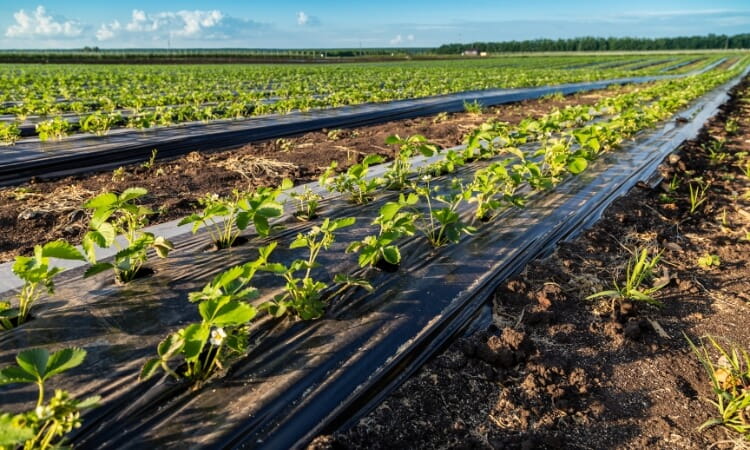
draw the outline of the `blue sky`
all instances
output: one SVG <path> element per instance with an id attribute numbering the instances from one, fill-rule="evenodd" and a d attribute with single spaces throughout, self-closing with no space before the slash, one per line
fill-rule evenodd
<path id="1" fill-rule="evenodd" d="M 81 0 L 43 0 L 31 3 L 0 0 L 0 48 L 73 48 L 96 45 L 103 48 L 164 47 L 211 48 L 226 47 L 276 48 L 375 47 L 421 47 L 453 42 L 494 41 L 541 38 L 565 38 L 585 35 L 654 37 L 716 33 L 732 34 L 750 32 L 750 1 L 700 1 L 696 0 L 666 1 L 631 0 L 626 2 L 588 1 L 565 2 L 544 0 L 510 1 L 403 1 L 385 0 L 377 2 L 293 1 L 147 1 L 124 2 Z"/>

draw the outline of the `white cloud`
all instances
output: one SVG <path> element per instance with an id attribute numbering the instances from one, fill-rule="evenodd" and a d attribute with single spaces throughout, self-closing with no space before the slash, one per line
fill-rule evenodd
<path id="1" fill-rule="evenodd" d="M 407 42 L 412 42 L 415 40 L 415 36 L 412 34 L 410 34 L 405 37 L 400 34 L 399 34 L 389 41 L 391 45 L 396 45 L 401 44 Z"/>
<path id="2" fill-rule="evenodd" d="M 305 12 L 301 11 L 297 13 L 297 24 L 301 26 L 303 26 L 307 24 L 309 20 L 309 17 Z"/>
<path id="3" fill-rule="evenodd" d="M 4 35 L 11 38 L 31 37 L 64 38 L 79 37 L 85 28 L 76 21 L 58 17 L 54 17 L 48 14 L 44 6 L 39 5 L 30 15 L 26 11 L 22 9 L 13 14 L 16 23 L 8 27 Z"/>
<path id="4" fill-rule="evenodd" d="M 199 10 L 182 10 L 174 12 L 161 12 L 149 14 L 142 10 L 132 10 L 131 20 L 123 26 L 116 20 L 108 24 L 102 24 L 96 34 L 97 39 L 101 41 L 113 39 L 126 33 L 134 34 L 153 33 L 152 39 L 157 40 L 169 36 L 189 38 L 212 38 L 218 36 L 210 33 L 218 28 L 226 17 L 220 10 L 203 11 Z"/>

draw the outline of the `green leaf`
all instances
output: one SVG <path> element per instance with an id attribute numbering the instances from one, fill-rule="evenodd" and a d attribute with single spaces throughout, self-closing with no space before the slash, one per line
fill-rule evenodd
<path id="1" fill-rule="evenodd" d="M 308 239 L 303 235 L 299 233 L 295 240 L 291 243 L 289 248 L 292 249 L 307 247 L 309 243 Z"/>
<path id="2" fill-rule="evenodd" d="M 294 185 L 291 179 L 284 179 L 281 184 L 279 188 L 281 191 L 291 189 Z"/>
<path id="3" fill-rule="evenodd" d="M 140 373 L 139 378 L 142 381 L 147 380 L 153 376 L 158 370 L 161 366 L 161 359 L 157 358 L 152 358 L 145 363 Z"/>
<path id="4" fill-rule="evenodd" d="M 574 174 L 578 174 L 582 172 L 586 169 L 588 164 L 586 160 L 582 157 L 578 157 L 573 159 L 568 163 L 567 168 L 570 173 Z"/>
<path id="5" fill-rule="evenodd" d="M 92 265 L 86 270 L 84 274 L 84 279 L 89 277 L 105 271 L 110 270 L 114 268 L 113 264 L 109 263 L 97 263 Z"/>
<path id="6" fill-rule="evenodd" d="M 382 254 L 385 260 L 389 263 L 394 265 L 398 265 L 401 260 L 401 256 L 398 247 L 394 246 L 387 246 L 382 249 Z"/>
<path id="7" fill-rule="evenodd" d="M 155 251 L 157 255 L 161 258 L 166 258 L 170 251 L 174 249 L 174 246 L 172 242 L 160 236 L 155 238 L 153 243 L 151 244 Z"/>
<path id="8" fill-rule="evenodd" d="M 76 407 L 80 410 L 90 409 L 99 405 L 101 397 L 97 395 L 98 396 L 91 396 L 77 403 Z"/>
<path id="9" fill-rule="evenodd" d="M 253 219 L 256 230 L 260 236 L 268 236 L 270 232 L 270 226 L 267 219 L 262 216 L 256 215 Z"/>
<path id="10" fill-rule="evenodd" d="M 178 223 L 178 226 L 180 226 L 196 222 L 202 222 L 203 218 L 199 215 L 194 213 L 184 218 Z"/>
<path id="11" fill-rule="evenodd" d="M 356 222 L 356 218 L 352 217 L 345 218 L 341 218 L 337 219 L 330 223 L 329 228 L 328 226 L 329 231 L 334 231 L 341 228 L 347 227 L 352 225 Z"/>
<path id="12" fill-rule="evenodd" d="M 287 267 L 280 263 L 270 263 L 262 266 L 260 269 L 261 270 L 269 272 L 278 274 L 282 274 L 286 272 L 287 271 Z"/>
<path id="13" fill-rule="evenodd" d="M 266 218 L 278 217 L 283 214 L 283 207 L 279 204 L 269 203 L 257 209 L 256 214 Z"/>
<path id="14" fill-rule="evenodd" d="M 108 222 L 100 222 L 93 231 L 88 232 L 93 233 L 92 238 L 96 243 L 99 247 L 104 248 L 111 246 L 114 242 L 116 235 L 116 231 L 113 225 Z"/>
<path id="15" fill-rule="evenodd" d="M 38 348 L 24 351 L 18 354 L 16 360 L 19 366 L 29 374 L 34 375 L 39 380 L 43 380 L 45 375 L 47 366 L 50 356 L 49 352 L 46 349 Z"/>
<path id="16" fill-rule="evenodd" d="M 184 350 L 185 359 L 190 362 L 197 360 L 205 344 L 208 340 L 210 333 L 210 326 L 207 324 L 199 324 L 192 324 L 182 330 L 182 333 L 185 341 Z"/>
<path id="17" fill-rule="evenodd" d="M 26 372 L 23 368 L 15 366 L 11 366 L 4 369 L 0 370 L 0 385 L 18 383 L 33 383 L 37 382 L 37 378 L 32 374 Z"/>
<path id="18" fill-rule="evenodd" d="M 63 240 L 59 240 L 50 242 L 44 245 L 42 249 L 42 253 L 43 257 L 49 257 L 61 259 L 85 261 L 84 257 L 76 247 Z"/>
<path id="19" fill-rule="evenodd" d="M 101 194 L 86 202 L 83 206 L 88 209 L 96 209 L 101 207 L 113 205 L 117 202 L 118 198 L 116 194 L 109 192 Z"/>
<path id="20" fill-rule="evenodd" d="M 235 224 L 239 230 L 245 230 L 249 224 L 252 217 L 251 213 L 246 211 L 242 211 L 236 215 Z"/>
<path id="21" fill-rule="evenodd" d="M 181 350 L 185 342 L 182 336 L 178 333 L 171 333 L 157 345 L 157 354 L 162 358 L 160 359 L 166 360 L 170 358 Z"/>
<path id="22" fill-rule="evenodd" d="M 14 416 L 7 414 L 0 415 L 0 448 L 8 448 L 10 449 L 18 447 L 24 442 L 32 439 L 36 433 L 32 428 L 21 425 L 25 422 L 22 420 L 14 420 Z"/>
<path id="23" fill-rule="evenodd" d="M 383 219 L 387 220 L 391 220 L 396 214 L 400 210 L 401 206 L 399 203 L 391 202 L 387 202 L 380 210 L 380 214 Z"/>
<path id="24" fill-rule="evenodd" d="M 44 379 L 78 366 L 82 363 L 86 356 L 87 352 L 81 348 L 66 348 L 53 353 L 49 358 L 46 369 L 46 374 L 44 375 Z"/>
<path id="25" fill-rule="evenodd" d="M 401 142 L 401 138 L 397 135 L 389 135 L 385 140 L 385 144 L 389 145 L 393 145 L 400 144 Z"/>
<path id="26" fill-rule="evenodd" d="M 363 159 L 362 164 L 362 165 L 367 166 L 371 166 L 369 165 L 380 163 L 384 161 L 383 157 L 377 154 L 370 154 Z"/>
<path id="27" fill-rule="evenodd" d="M 231 301 L 218 310 L 213 320 L 213 324 L 222 326 L 225 325 L 239 325 L 247 323 L 253 319 L 257 315 L 257 310 L 252 306 L 243 302 L 235 301 Z"/>
<path id="28" fill-rule="evenodd" d="M 146 189 L 138 187 L 132 187 L 134 188 L 129 188 L 122 192 L 119 197 L 119 202 L 126 202 L 143 196 L 147 194 L 148 192 Z"/>

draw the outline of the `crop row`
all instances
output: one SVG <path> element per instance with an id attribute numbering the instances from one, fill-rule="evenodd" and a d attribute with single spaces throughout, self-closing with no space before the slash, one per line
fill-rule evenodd
<path id="1" fill-rule="evenodd" d="M 0 112 L 15 118 L 0 122 L 0 143 L 11 144 L 20 138 L 20 124 L 33 117 L 40 140 L 59 139 L 73 132 L 104 134 L 112 127 L 147 128 L 191 121 L 206 121 L 216 119 L 234 119 L 265 114 L 375 102 L 381 102 L 482 89 L 524 87 L 599 80 L 657 73 L 659 68 L 674 60 L 652 59 L 660 64 L 642 69 L 585 67 L 565 69 L 572 62 L 581 62 L 581 58 L 504 58 L 491 60 L 424 62 L 356 65 L 312 66 L 159 66 L 0 66 L 0 100 L 5 102 Z M 71 113 L 78 114 L 72 118 L 63 116 Z"/>
<path id="2" fill-rule="evenodd" d="M 657 83 L 647 88 L 601 101 L 594 107 L 571 107 L 513 126 L 500 122 L 488 122 L 467 135 L 464 148 L 450 150 L 436 162 L 416 171 L 411 163 L 415 155 L 436 156 L 440 150 L 422 136 L 390 137 L 386 142 L 399 150 L 382 177 L 368 177 L 370 166 L 383 161 L 372 155 L 338 175 L 332 166 L 320 179 L 322 186 L 349 196 L 354 203 L 369 204 L 379 192 L 392 199 L 378 208 L 373 233 L 347 244 L 347 253 L 357 253 L 359 265 L 389 271 L 397 270 L 401 261 L 399 246 L 405 238 L 420 233 L 436 248 L 459 242 L 462 237 L 489 223 L 503 208 L 522 207 L 535 192 L 551 189 L 567 177 L 584 171 L 589 163 L 642 130 L 652 126 L 738 73 L 727 71 Z M 159 371 L 201 385 L 248 351 L 248 337 L 258 313 L 309 320 L 323 316 L 328 300 L 345 289 L 372 288 L 367 280 L 340 273 L 332 281 L 336 288 L 314 276 L 319 255 L 331 247 L 339 231 L 356 223 L 354 217 L 326 218 L 297 236 L 288 247 L 302 251 L 306 257 L 284 264 L 272 260 L 278 241 L 259 248 L 258 259 L 221 271 L 199 291 L 190 294 L 188 300 L 196 306 L 198 320 L 168 334 L 156 349 L 156 356 L 144 364 L 140 377 L 147 380 Z M 8 329 L 20 326 L 29 318 L 32 305 L 46 292 L 54 293 L 54 278 L 61 270 L 52 265 L 50 258 L 80 260 L 89 262 L 84 278 L 109 270 L 118 284 L 131 283 L 143 270 L 150 250 L 165 259 L 173 248 L 172 242 L 144 230 L 152 211 L 138 204 L 138 199 L 148 193 L 142 188 L 130 188 L 119 194 L 107 192 L 88 200 L 83 206 L 92 212 L 88 232 L 83 239 L 83 252 L 63 240 L 36 246 L 33 256 L 17 256 L 12 270 L 24 283 L 14 307 L 9 301 L 0 306 L 0 327 Z M 49 378 L 83 363 L 86 351 L 72 347 L 51 353 L 44 349 L 24 350 L 17 357 L 18 365 L 0 369 L 0 384 L 35 383 L 39 394 L 34 410 L 22 414 L 0 414 L 0 446 L 36 448 L 49 448 L 60 443 L 65 434 L 81 423 L 80 412 L 97 405 L 98 397 L 79 400 L 60 389 L 47 401 L 44 384 Z M 209 195 L 200 203 L 203 208 L 180 222 L 194 224 L 194 232 L 205 226 L 216 248 L 232 247 L 241 232 L 253 224 L 258 236 L 270 236 L 277 228 L 272 219 L 282 217 L 285 207 L 279 196 L 292 185 L 288 181 L 276 188 L 266 187 L 250 192 L 237 192 L 227 198 Z M 259 270 L 276 274 L 284 281 L 279 294 L 259 303 L 252 300 L 265 298 L 252 282 Z M 319 196 L 308 189 L 292 195 L 298 206 L 295 216 L 308 220 L 316 218 Z M 118 250 L 111 262 L 97 261 L 95 247 L 115 246 Z M 458 172 L 470 175 L 466 183 L 461 182 Z"/>

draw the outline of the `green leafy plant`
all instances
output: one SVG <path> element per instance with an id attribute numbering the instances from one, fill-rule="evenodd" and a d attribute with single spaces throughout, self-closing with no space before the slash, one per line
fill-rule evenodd
<path id="1" fill-rule="evenodd" d="M 721 262 L 719 256 L 714 254 L 705 253 L 704 255 L 698 258 L 697 262 L 698 266 L 704 269 L 709 269 L 713 267 L 719 267 Z"/>
<path id="2" fill-rule="evenodd" d="M 36 124 L 35 128 L 38 136 L 41 141 L 54 140 L 59 140 L 68 135 L 72 125 L 66 120 L 58 116 L 52 119 L 40 122 Z"/>
<path id="3" fill-rule="evenodd" d="M 16 122 L 0 122 L 0 145 L 12 145 L 19 140 L 21 136 L 21 132 L 19 127 Z"/>
<path id="4" fill-rule="evenodd" d="M 396 145 L 398 150 L 390 167 L 384 176 L 387 181 L 387 187 L 390 189 L 400 190 L 406 185 L 407 179 L 411 173 L 411 158 L 419 154 L 428 157 L 432 156 L 438 151 L 438 147 L 433 144 L 429 143 L 425 137 L 420 135 L 414 135 L 406 138 L 402 138 L 397 135 L 392 135 L 387 138 L 385 143 L 389 145 Z"/>
<path id="5" fill-rule="evenodd" d="M 255 273 L 268 263 L 269 256 L 276 247 L 276 242 L 259 249 L 259 257 L 254 261 L 238 266 L 233 267 L 215 276 L 201 291 L 189 294 L 190 302 L 197 302 L 201 321 L 189 325 L 168 335 L 157 347 L 157 357 L 146 362 L 141 371 L 140 380 L 147 380 L 161 370 L 177 379 L 186 378 L 196 382 L 206 381 L 217 369 L 222 369 L 231 358 L 244 353 L 247 349 L 247 338 L 249 330 L 249 324 L 255 317 L 258 310 L 247 301 L 257 298 L 259 294 L 258 290 L 250 285 Z M 171 360 L 180 358 L 181 362 L 175 368 Z"/>
<path id="6" fill-rule="evenodd" d="M 740 125 L 737 119 L 733 117 L 729 118 L 725 124 L 725 131 L 730 135 L 734 135 L 738 133 L 740 129 Z"/>
<path id="7" fill-rule="evenodd" d="M 151 155 L 149 159 L 145 162 L 141 164 L 141 167 L 147 170 L 151 170 L 154 166 L 158 151 L 156 149 L 152 149 Z"/>
<path id="8" fill-rule="evenodd" d="M 37 301 L 44 291 L 50 294 L 54 293 L 54 277 L 62 271 L 59 267 L 50 267 L 50 258 L 54 258 L 66 260 L 85 260 L 84 256 L 72 245 L 62 240 L 47 243 L 43 246 L 35 245 L 33 256 L 17 256 L 12 267 L 12 272 L 25 283 L 17 295 L 18 307 L 12 308 L 10 302 L 0 302 L 0 329 L 8 329 L 25 323 L 28 319 L 32 305 Z"/>
<path id="9" fill-rule="evenodd" d="M 267 264 L 261 269 L 280 275 L 286 282 L 283 292 L 270 301 L 262 304 L 260 308 L 266 310 L 274 317 L 280 317 L 286 314 L 291 314 L 305 320 L 318 318 L 324 313 L 325 303 L 322 292 L 329 286 L 325 283 L 312 278 L 312 270 L 318 266 L 317 259 L 321 251 L 329 249 L 335 240 L 335 231 L 355 224 L 355 218 L 341 218 L 333 220 L 326 218 L 320 226 L 315 226 L 306 234 L 299 234 L 290 245 L 290 249 L 303 248 L 308 248 L 308 258 L 295 260 L 288 266 L 278 263 Z M 369 283 L 339 274 L 333 280 L 346 286 L 357 285 L 371 290 Z M 300 278 L 295 274 L 304 270 L 304 275 Z"/>
<path id="10" fill-rule="evenodd" d="M 483 112 L 483 105 L 476 100 L 472 101 L 473 102 L 464 101 L 463 104 L 464 109 L 467 113 L 475 115 L 481 115 Z"/>
<path id="11" fill-rule="evenodd" d="M 421 169 L 420 173 L 435 176 L 439 176 L 445 174 L 454 173 L 456 169 L 465 165 L 465 161 L 462 153 L 459 153 L 453 150 L 449 150 L 441 160 L 431 164 Z"/>
<path id="12" fill-rule="evenodd" d="M 487 167 L 476 172 L 473 181 L 467 188 L 471 193 L 469 203 L 476 203 L 475 217 L 479 220 L 487 221 L 504 205 L 508 204 L 518 206 L 523 206 L 523 197 L 517 195 L 516 191 L 523 180 L 519 175 L 507 169 L 507 166 L 511 160 L 505 160 L 501 162 L 494 162 Z"/>
<path id="13" fill-rule="evenodd" d="M 150 208 L 136 204 L 135 200 L 147 194 L 144 188 L 128 188 L 120 194 L 109 192 L 101 194 L 86 202 L 83 207 L 93 211 L 89 226 L 90 231 L 85 234 L 82 243 L 87 258 L 92 265 L 83 276 L 88 277 L 107 270 L 113 270 L 116 283 L 128 283 L 138 275 L 147 259 L 149 249 L 153 249 L 159 257 L 165 258 L 173 248 L 173 244 L 166 239 L 142 230 L 148 223 L 148 218 L 153 212 Z M 118 250 L 112 263 L 97 262 L 95 247 L 107 248 L 114 245 Z M 124 247 L 116 239 L 119 234 L 127 241 Z"/>
<path id="14" fill-rule="evenodd" d="M 398 202 L 389 202 L 382 206 L 379 212 L 379 216 L 372 223 L 380 226 L 379 234 L 368 236 L 362 241 L 352 243 L 347 247 L 346 252 L 359 252 L 359 263 L 360 267 L 381 265 L 389 269 L 397 267 L 400 263 L 401 259 L 400 251 L 396 243 L 401 237 L 413 235 L 416 231 L 415 222 L 419 215 L 403 209 L 415 205 L 419 199 L 417 194 L 411 193 L 407 197 L 400 193 Z"/>
<path id="15" fill-rule="evenodd" d="M 333 141 L 339 140 L 342 137 L 343 131 L 342 129 L 332 129 L 327 132 L 327 139 Z"/>
<path id="16" fill-rule="evenodd" d="M 288 195 L 297 202 L 297 208 L 294 216 L 301 220 L 311 220 L 317 218 L 317 212 L 320 200 L 322 199 L 322 196 L 313 191 L 308 187 L 306 186 L 302 192 L 293 192 Z"/>
<path id="17" fill-rule="evenodd" d="M 337 162 L 333 161 L 327 170 L 320 176 L 320 184 L 330 190 L 342 193 L 348 193 L 352 201 L 358 204 L 362 204 L 367 203 L 372 200 L 372 193 L 383 185 L 383 179 L 379 178 L 374 178 L 368 179 L 367 176 L 371 165 L 383 162 L 384 158 L 375 154 L 371 154 L 364 158 L 362 162 L 351 166 L 346 172 L 335 175 L 335 170 L 337 166 Z"/>
<path id="18" fill-rule="evenodd" d="M 694 214 L 703 203 L 707 201 L 707 197 L 706 193 L 709 187 L 709 184 L 698 181 L 694 183 L 689 183 L 689 197 L 690 203 L 689 214 Z"/>
<path id="19" fill-rule="evenodd" d="M 262 187 L 252 192 L 233 191 L 232 197 L 220 197 L 216 194 L 208 194 L 198 201 L 203 208 L 201 212 L 191 214 L 180 221 L 178 225 L 193 224 L 193 233 L 197 232 L 201 226 L 205 226 L 214 244 L 220 249 L 228 248 L 232 246 L 243 230 L 253 223 L 257 232 L 262 236 L 268 236 L 272 230 L 269 220 L 283 215 L 283 206 L 277 199 L 281 192 L 292 187 L 292 182 L 286 178 L 278 188 Z"/>
<path id="20" fill-rule="evenodd" d="M 714 426 L 721 426 L 740 434 L 746 441 L 750 441 L 750 357 L 747 351 L 738 347 L 732 347 L 726 348 L 719 344 L 715 338 L 709 336 L 705 338 L 719 355 L 718 361 L 714 363 L 706 344 L 701 339 L 699 348 L 689 338 L 685 336 L 689 344 L 708 374 L 716 400 L 708 400 L 718 411 L 718 416 L 705 422 L 699 427 L 701 431 Z"/>
<path id="21" fill-rule="evenodd" d="M 680 181 L 677 175 L 678 174 L 674 174 L 668 186 L 668 190 L 671 194 L 675 192 L 679 189 L 680 185 Z"/>
<path id="22" fill-rule="evenodd" d="M 450 243 L 455 243 L 459 241 L 462 234 L 472 234 L 476 229 L 462 222 L 457 210 L 461 203 L 469 199 L 472 190 L 464 190 L 456 180 L 448 192 L 440 193 L 440 188 L 431 188 L 429 177 L 423 177 L 424 185 L 413 185 L 414 192 L 423 199 L 427 207 L 427 212 L 417 224 L 418 229 L 424 234 L 433 247 L 440 247 Z M 439 208 L 433 207 L 433 200 L 446 206 Z"/>
<path id="23" fill-rule="evenodd" d="M 115 125 L 122 122 L 122 115 L 119 113 L 110 113 L 98 111 L 84 117 L 80 120 L 79 124 L 81 131 L 92 133 L 99 136 L 107 134 L 110 129 Z"/>
<path id="24" fill-rule="evenodd" d="M 46 349 L 33 349 L 20 352 L 16 358 L 17 365 L 0 369 L 0 384 L 29 383 L 37 384 L 39 398 L 33 411 L 13 415 L 6 413 L 0 414 L 0 447 L 11 449 L 21 446 L 25 449 L 36 449 L 43 450 L 60 447 L 66 433 L 81 426 L 81 412 L 99 405 L 100 396 L 94 396 L 81 400 L 76 400 L 63 390 L 56 390 L 49 403 L 45 404 L 45 382 L 53 376 L 80 365 L 86 357 L 85 350 L 78 348 L 66 348 L 50 354 Z"/>
<path id="25" fill-rule="evenodd" d="M 668 281 L 661 281 L 649 287 L 645 284 L 654 278 L 654 272 L 660 260 L 662 253 L 661 251 L 656 254 L 652 257 L 649 257 L 649 250 L 644 248 L 640 250 L 636 249 L 627 264 L 625 280 L 624 284 L 620 285 L 616 278 L 613 283 L 615 287 L 611 290 L 601 291 L 587 297 L 587 299 L 594 299 L 604 297 L 608 297 L 612 299 L 611 307 L 614 312 L 614 305 L 619 302 L 635 300 L 645 302 L 657 306 L 661 306 L 661 302 L 655 299 L 653 295 L 667 285 Z"/>
<path id="26" fill-rule="evenodd" d="M 722 162 L 729 158 L 730 154 L 725 151 L 725 146 L 726 142 L 725 139 L 713 139 L 708 143 L 701 144 L 701 148 L 708 153 L 709 159 L 713 164 L 717 164 Z"/>

